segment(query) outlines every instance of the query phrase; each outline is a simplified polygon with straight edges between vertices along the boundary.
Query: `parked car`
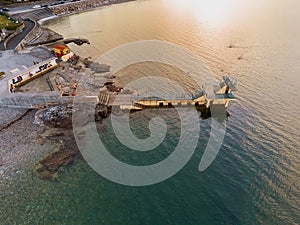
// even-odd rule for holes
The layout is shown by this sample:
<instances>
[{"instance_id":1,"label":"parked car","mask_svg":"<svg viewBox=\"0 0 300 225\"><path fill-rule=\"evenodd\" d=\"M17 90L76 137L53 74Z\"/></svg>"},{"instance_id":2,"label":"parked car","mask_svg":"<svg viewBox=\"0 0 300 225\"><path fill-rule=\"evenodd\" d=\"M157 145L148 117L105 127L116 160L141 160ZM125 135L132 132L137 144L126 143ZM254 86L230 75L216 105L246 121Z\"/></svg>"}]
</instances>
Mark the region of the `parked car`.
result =
<instances>
[{"instance_id":1,"label":"parked car","mask_svg":"<svg viewBox=\"0 0 300 225\"><path fill-rule=\"evenodd\" d=\"M31 8L36 9L42 8L41 7L41 5L35 5Z\"/></svg>"},{"instance_id":2,"label":"parked car","mask_svg":"<svg viewBox=\"0 0 300 225\"><path fill-rule=\"evenodd\" d=\"M0 11L7 12L11 10L8 8L0 8Z\"/></svg>"}]
</instances>

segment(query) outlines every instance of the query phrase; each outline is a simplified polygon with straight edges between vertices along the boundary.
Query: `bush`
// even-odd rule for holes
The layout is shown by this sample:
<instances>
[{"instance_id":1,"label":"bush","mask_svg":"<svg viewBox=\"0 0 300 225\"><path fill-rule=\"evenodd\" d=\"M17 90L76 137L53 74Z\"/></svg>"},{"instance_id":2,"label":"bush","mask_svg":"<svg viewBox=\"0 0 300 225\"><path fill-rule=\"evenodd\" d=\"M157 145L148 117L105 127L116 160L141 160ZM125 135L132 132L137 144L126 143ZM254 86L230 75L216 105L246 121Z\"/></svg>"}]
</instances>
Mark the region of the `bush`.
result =
<instances>
[{"instance_id":1,"label":"bush","mask_svg":"<svg viewBox=\"0 0 300 225\"><path fill-rule=\"evenodd\" d=\"M12 19L8 17L5 15L0 15L0 29L4 28L8 30L14 30L18 28L21 24L22 23L17 23Z\"/></svg>"},{"instance_id":2,"label":"bush","mask_svg":"<svg viewBox=\"0 0 300 225\"><path fill-rule=\"evenodd\" d=\"M19 26L19 24L11 24L5 28L8 30L16 30Z\"/></svg>"},{"instance_id":3,"label":"bush","mask_svg":"<svg viewBox=\"0 0 300 225\"><path fill-rule=\"evenodd\" d=\"M4 72L0 72L0 80L4 78L5 77L5 73Z\"/></svg>"}]
</instances>

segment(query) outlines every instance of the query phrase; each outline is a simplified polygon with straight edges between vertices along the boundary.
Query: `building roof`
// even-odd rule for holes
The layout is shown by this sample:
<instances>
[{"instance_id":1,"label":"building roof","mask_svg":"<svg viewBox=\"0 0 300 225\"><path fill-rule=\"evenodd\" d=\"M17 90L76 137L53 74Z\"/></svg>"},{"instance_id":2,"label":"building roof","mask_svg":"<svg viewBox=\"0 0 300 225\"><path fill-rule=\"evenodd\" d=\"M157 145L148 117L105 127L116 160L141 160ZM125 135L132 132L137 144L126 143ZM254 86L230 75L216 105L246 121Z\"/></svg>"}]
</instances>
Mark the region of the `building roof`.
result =
<instances>
[{"instance_id":1,"label":"building roof","mask_svg":"<svg viewBox=\"0 0 300 225\"><path fill-rule=\"evenodd\" d=\"M66 49L70 49L66 46L56 46L53 48L63 50Z\"/></svg>"}]
</instances>

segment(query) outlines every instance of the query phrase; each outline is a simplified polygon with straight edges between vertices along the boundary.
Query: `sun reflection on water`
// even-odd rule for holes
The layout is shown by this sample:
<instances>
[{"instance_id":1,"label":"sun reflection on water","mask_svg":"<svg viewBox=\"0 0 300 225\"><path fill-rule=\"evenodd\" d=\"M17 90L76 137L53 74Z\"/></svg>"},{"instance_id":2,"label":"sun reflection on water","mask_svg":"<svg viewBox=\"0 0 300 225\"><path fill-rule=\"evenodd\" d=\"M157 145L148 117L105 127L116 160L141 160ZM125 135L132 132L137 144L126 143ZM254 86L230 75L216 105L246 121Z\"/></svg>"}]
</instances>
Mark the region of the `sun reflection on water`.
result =
<instances>
[{"instance_id":1,"label":"sun reflection on water","mask_svg":"<svg viewBox=\"0 0 300 225\"><path fill-rule=\"evenodd\" d=\"M215 28L223 28L229 25L233 22L239 22L239 20L247 19L249 14L252 18L254 14L259 13L261 10L263 5L263 1L253 0L246 0L242 1L236 0L167 0L163 2L168 5L166 6L178 12L185 14L191 15L201 23L202 23Z\"/></svg>"}]
</instances>

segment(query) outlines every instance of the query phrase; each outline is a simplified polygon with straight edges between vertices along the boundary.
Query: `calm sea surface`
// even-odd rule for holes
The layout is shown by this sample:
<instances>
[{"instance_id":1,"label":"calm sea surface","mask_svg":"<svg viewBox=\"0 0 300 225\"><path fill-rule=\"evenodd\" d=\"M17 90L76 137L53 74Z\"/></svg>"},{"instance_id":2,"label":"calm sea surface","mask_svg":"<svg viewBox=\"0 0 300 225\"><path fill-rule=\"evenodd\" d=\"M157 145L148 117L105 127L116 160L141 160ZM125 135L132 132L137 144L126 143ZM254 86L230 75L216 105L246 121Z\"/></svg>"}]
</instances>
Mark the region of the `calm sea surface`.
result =
<instances>
[{"instance_id":1,"label":"calm sea surface","mask_svg":"<svg viewBox=\"0 0 300 225\"><path fill-rule=\"evenodd\" d=\"M239 100L230 104L225 138L217 158L207 170L200 173L198 167L210 134L210 120L201 120L201 131L198 145L192 158L176 175L161 183L143 187L132 187L120 185L107 180L96 173L82 160L65 170L57 182L38 182L37 187L28 190L25 198L27 205L35 206L30 220L53 224L162 224L205 224L209 225L232 224L279 224L300 224L300 91L300 31L299 27L300 15L300 2L296 0L247 0L243 1L233 0L218 1L214 0L143 0L119 5L114 5L61 19L50 24L51 28L67 37L82 37L90 40L91 45L79 47L71 44L72 49L83 56L97 58L109 50L130 42L153 39L170 42L185 47L203 59L217 79L226 72L238 78ZM142 138L149 135L148 123L153 114L159 114L164 118L168 127L167 137L156 150L145 155L136 155L120 144L114 136L109 119L105 121L106 129L100 136L113 155L122 160L137 165L151 164L159 161L168 156L176 147L180 134L180 122L174 110L167 110L135 112L131 119L133 133ZM125 71L119 74L117 81L123 85L139 76L161 71L166 77L176 80L181 75L182 85L192 89L185 77L178 72L167 72L167 68L158 69L153 65L135 65L132 73ZM36 200L36 195L45 196ZM36 218L43 213L43 218Z\"/></svg>"}]
</instances>

